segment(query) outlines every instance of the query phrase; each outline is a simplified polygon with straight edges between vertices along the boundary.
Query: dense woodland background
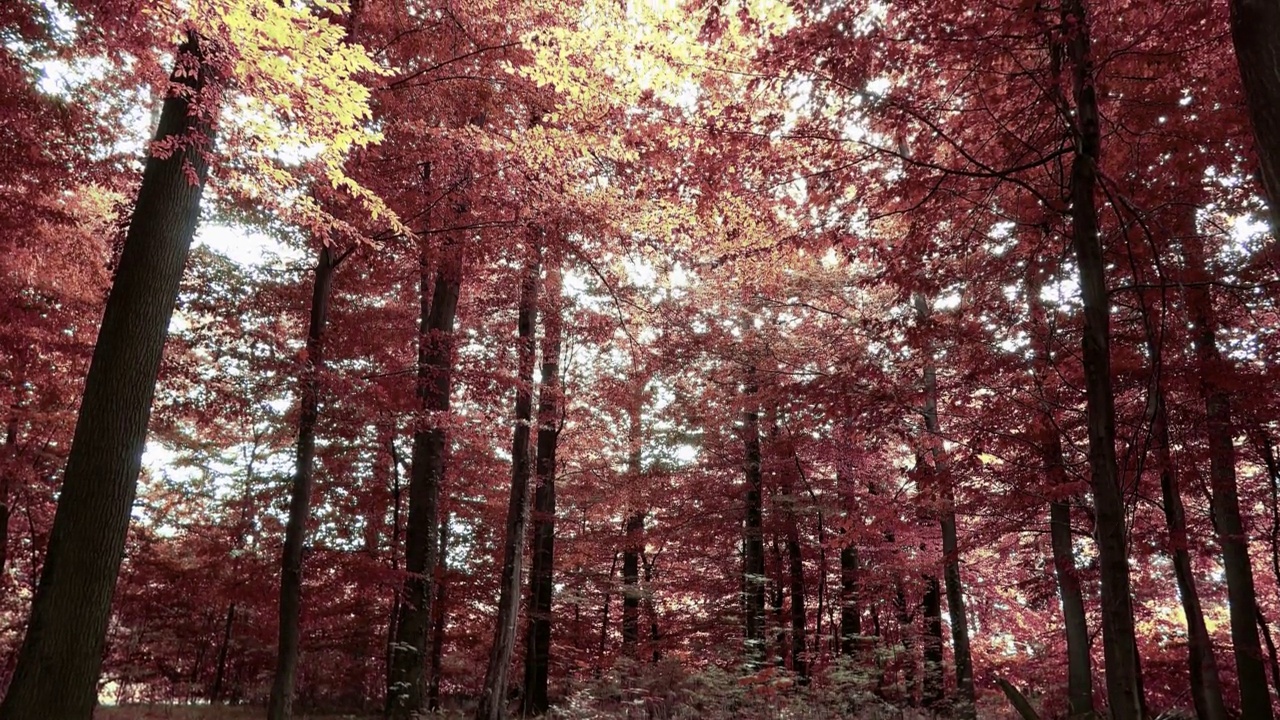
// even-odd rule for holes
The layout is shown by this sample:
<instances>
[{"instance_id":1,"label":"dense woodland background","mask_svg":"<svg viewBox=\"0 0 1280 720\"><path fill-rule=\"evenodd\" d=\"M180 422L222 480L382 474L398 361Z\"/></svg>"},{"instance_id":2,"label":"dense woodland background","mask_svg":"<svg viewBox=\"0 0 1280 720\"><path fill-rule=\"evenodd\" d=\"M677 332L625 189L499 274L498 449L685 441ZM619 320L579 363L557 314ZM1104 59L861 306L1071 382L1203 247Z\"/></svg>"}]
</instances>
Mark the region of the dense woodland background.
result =
<instances>
[{"instance_id":1,"label":"dense woodland background","mask_svg":"<svg viewBox=\"0 0 1280 720\"><path fill-rule=\"evenodd\" d=\"M1280 199L1280 6L1264 0L873 0L351 0L7 0L0 8L0 668L3 720L88 719L98 702L237 705L225 717L341 712L406 718L425 708L486 719L548 712L564 717L1108 717L1135 720L1176 708L1207 720L1271 718L1280 680L1280 376L1280 260L1266 198Z\"/></svg>"}]
</instances>

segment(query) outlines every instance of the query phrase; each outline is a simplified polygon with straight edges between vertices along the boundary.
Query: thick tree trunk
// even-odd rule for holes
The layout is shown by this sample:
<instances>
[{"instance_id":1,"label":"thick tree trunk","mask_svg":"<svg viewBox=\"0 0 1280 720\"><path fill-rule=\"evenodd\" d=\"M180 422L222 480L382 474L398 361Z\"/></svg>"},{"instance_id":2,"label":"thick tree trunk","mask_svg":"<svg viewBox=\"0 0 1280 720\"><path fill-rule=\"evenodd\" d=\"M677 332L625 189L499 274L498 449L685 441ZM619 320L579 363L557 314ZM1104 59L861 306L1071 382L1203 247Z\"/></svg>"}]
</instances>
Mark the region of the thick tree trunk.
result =
<instances>
[{"instance_id":1,"label":"thick tree trunk","mask_svg":"<svg viewBox=\"0 0 1280 720\"><path fill-rule=\"evenodd\" d=\"M302 601L302 572L306 527L310 514L309 510L314 467L315 434L319 413L320 377L324 370L324 335L328 316L333 274L336 264L332 248L323 245L316 264L306 347L306 358L301 373L300 411L296 449L295 474L293 479L285 539L282 552L277 661L267 712L268 720L286 720L291 717L293 696L299 654Z\"/></svg>"},{"instance_id":2,"label":"thick tree trunk","mask_svg":"<svg viewBox=\"0 0 1280 720\"><path fill-rule=\"evenodd\" d=\"M391 662L388 673L387 716L403 720L422 710L425 701L424 682L434 591L429 578L437 564L439 495L446 451L446 431L429 417L449 411L453 362L453 331L462 274L462 253L460 245L447 243L433 279L426 269L428 259L424 243L421 285L421 316L418 355L418 391L422 415L414 431L409 488L409 505L405 536L405 569L407 574L401 593Z\"/></svg>"},{"instance_id":3,"label":"thick tree trunk","mask_svg":"<svg viewBox=\"0 0 1280 720\"><path fill-rule=\"evenodd\" d=\"M25 637L0 715L5 720L71 720L90 717L97 700L97 685L114 588L122 559L160 361L182 274L198 218L221 86L208 59L207 41L191 32L178 52L171 90L163 106L156 138L178 146L168 157L149 156L91 362L45 559Z\"/></svg>"},{"instance_id":4,"label":"thick tree trunk","mask_svg":"<svg viewBox=\"0 0 1280 720\"><path fill-rule=\"evenodd\" d=\"M925 404L923 411L934 467L933 475L940 495L940 519L944 560L944 579L952 637L958 696L954 709L956 717L966 720L975 719L976 703L969 632L961 577L954 484L939 432L937 374L932 348L926 345L924 375ZM928 326L930 309L923 295L917 293L914 298L916 313L923 328Z\"/></svg>"},{"instance_id":5,"label":"thick tree trunk","mask_svg":"<svg viewBox=\"0 0 1280 720\"><path fill-rule=\"evenodd\" d=\"M758 409L755 404L757 389L754 383L754 372L749 369L743 417L744 467L746 485L744 521L744 562L745 628L748 660L752 668L762 667L766 657L765 634L765 557L763 531L763 488Z\"/></svg>"},{"instance_id":6,"label":"thick tree trunk","mask_svg":"<svg viewBox=\"0 0 1280 720\"><path fill-rule=\"evenodd\" d=\"M549 708L549 675L552 623L556 497L557 446L559 433L560 405L559 359L561 348L562 324L560 307L561 295L561 275L558 262L552 258L548 264L544 296L541 382L538 407L538 428L535 467L537 484L534 497L532 555L526 647L523 713L531 716L543 715Z\"/></svg>"},{"instance_id":7,"label":"thick tree trunk","mask_svg":"<svg viewBox=\"0 0 1280 720\"><path fill-rule=\"evenodd\" d=\"M936 708L943 703L945 692L943 643L941 613L941 591L939 582L936 577L927 577L925 591L922 599L921 608L925 628L922 645L923 665L922 692L922 705L927 708Z\"/></svg>"},{"instance_id":8,"label":"thick tree trunk","mask_svg":"<svg viewBox=\"0 0 1280 720\"><path fill-rule=\"evenodd\" d=\"M540 268L536 259L531 259L521 286L518 315L518 370L512 450L512 479L507 518L501 582L493 640L481 698L476 714L476 720L500 720L506 716L507 690L511 660L514 650L520 603L520 582L529 511L529 483L532 473L530 446L530 430L532 422L532 387L536 351L535 338L538 287Z\"/></svg>"},{"instance_id":9,"label":"thick tree trunk","mask_svg":"<svg viewBox=\"0 0 1280 720\"><path fill-rule=\"evenodd\" d=\"M1076 150L1071 173L1071 202L1072 236L1079 273L1084 316L1083 361L1086 388L1090 463L1094 501L1101 590L1100 612L1103 635L1108 702L1114 720L1141 720L1145 711L1139 674L1129 572L1125 500L1118 473L1115 451L1115 417L1110 358L1110 318L1104 259L1095 200L1100 144L1100 131L1088 19L1083 0L1064 0L1061 7L1065 48L1072 80Z\"/></svg>"},{"instance_id":10,"label":"thick tree trunk","mask_svg":"<svg viewBox=\"0 0 1280 720\"><path fill-rule=\"evenodd\" d=\"M1256 151L1260 162L1260 175L1272 209L1272 233L1280 233L1280 153L1280 64L1275 60L1280 53L1280 5L1272 0L1231 0L1230 6L1231 30L1247 104L1254 131Z\"/></svg>"},{"instance_id":11,"label":"thick tree trunk","mask_svg":"<svg viewBox=\"0 0 1280 720\"><path fill-rule=\"evenodd\" d=\"M1214 521L1222 551L1228 590L1231 630L1243 716L1259 720L1270 720L1273 716L1263 656L1256 623L1256 595L1248 545L1248 537L1240 507L1235 466L1234 430L1230 397L1224 380L1231 372L1220 356L1216 341L1216 321L1208 288L1203 283L1208 277L1198 238L1191 238L1183 247L1189 270L1198 284L1187 285L1187 297L1199 369L1202 396L1205 402L1210 460L1211 501Z\"/></svg>"}]
</instances>

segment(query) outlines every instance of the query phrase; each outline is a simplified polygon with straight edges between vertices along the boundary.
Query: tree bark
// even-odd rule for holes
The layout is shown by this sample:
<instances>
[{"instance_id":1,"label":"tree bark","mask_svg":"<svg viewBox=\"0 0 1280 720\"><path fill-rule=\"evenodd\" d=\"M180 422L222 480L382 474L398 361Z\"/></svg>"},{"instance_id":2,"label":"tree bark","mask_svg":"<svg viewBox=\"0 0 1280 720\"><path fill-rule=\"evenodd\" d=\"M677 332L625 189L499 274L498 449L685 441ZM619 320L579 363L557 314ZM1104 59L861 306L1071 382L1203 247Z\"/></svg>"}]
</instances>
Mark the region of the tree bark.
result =
<instances>
[{"instance_id":1,"label":"tree bark","mask_svg":"<svg viewBox=\"0 0 1280 720\"><path fill-rule=\"evenodd\" d=\"M943 703L945 692L943 644L941 614L941 591L939 582L935 576L925 578L926 586L921 605L925 629L922 645L923 665L922 690L922 706L926 708L936 708Z\"/></svg>"},{"instance_id":2,"label":"tree bark","mask_svg":"<svg viewBox=\"0 0 1280 720\"><path fill-rule=\"evenodd\" d=\"M745 629L748 660L751 667L756 670L764 665L766 653L765 638L765 557L763 531L763 487L758 412L753 369L749 369L744 401L746 406L743 413L744 470L746 483L744 533L744 561Z\"/></svg>"},{"instance_id":3,"label":"tree bark","mask_svg":"<svg viewBox=\"0 0 1280 720\"><path fill-rule=\"evenodd\" d=\"M1140 684L1128 557L1125 498L1118 473L1115 449L1115 416L1110 357L1110 315L1102 244L1100 239L1095 198L1101 141L1088 18L1083 0L1064 0L1060 9L1074 102L1073 130L1077 144L1070 179L1072 236L1080 279L1084 321L1082 348L1087 402L1089 446L1101 586L1100 613L1103 633L1108 703L1114 720L1140 720L1144 715L1144 702Z\"/></svg>"},{"instance_id":4,"label":"tree bark","mask_svg":"<svg viewBox=\"0 0 1280 720\"><path fill-rule=\"evenodd\" d=\"M532 388L536 349L534 336L536 327L539 262L530 258L520 290L518 317L518 369L512 449L512 479L508 510L500 592L492 646L476 720L500 720L506 716L506 698L511 660L514 649L520 602L520 583L529 507L528 490L532 473L530 447L530 429L532 422Z\"/></svg>"},{"instance_id":5,"label":"tree bark","mask_svg":"<svg viewBox=\"0 0 1280 720\"><path fill-rule=\"evenodd\" d=\"M1074 556L1070 504L1068 497L1060 497L1050 502L1050 535L1055 574L1062 606L1068 653L1068 695L1071 717L1088 717L1094 712L1093 701L1092 665L1090 650L1090 639L1080 580ZM1050 488L1062 488L1067 482L1060 437L1055 427L1048 426L1042 446Z\"/></svg>"},{"instance_id":6,"label":"tree bark","mask_svg":"<svg viewBox=\"0 0 1280 720\"><path fill-rule=\"evenodd\" d=\"M222 640L219 648L214 680L210 694L210 702L216 703L221 700L225 678L225 671L229 648L235 616L236 603L232 602L228 606L223 628Z\"/></svg>"},{"instance_id":7,"label":"tree bark","mask_svg":"<svg viewBox=\"0 0 1280 720\"><path fill-rule=\"evenodd\" d=\"M1214 523L1222 550L1224 570L1227 582L1231 630L1243 716L1251 719L1270 720L1273 716L1263 656L1256 623L1256 595L1248 545L1248 537L1240 507L1235 466L1234 430L1230 396L1223 381L1231 372L1221 357L1216 342L1216 321L1207 285L1196 283L1187 286L1187 298L1199 369L1201 392L1205 404L1210 461L1211 501ZM1195 280L1204 280L1208 278L1199 238L1190 238L1183 247L1189 269Z\"/></svg>"},{"instance_id":8,"label":"tree bark","mask_svg":"<svg viewBox=\"0 0 1280 720\"><path fill-rule=\"evenodd\" d=\"M442 674L443 649L446 636L448 591L449 585L447 577L448 567L449 519L447 514L439 528L439 544L435 575L436 594L433 606L433 629L432 634L428 686L428 709L432 712L438 712L440 708L440 693Z\"/></svg>"},{"instance_id":9,"label":"tree bark","mask_svg":"<svg viewBox=\"0 0 1280 720\"><path fill-rule=\"evenodd\" d=\"M108 297L79 412L46 555L23 645L0 714L6 720L90 718L97 700L97 686L114 589L123 554L159 366L186 259L195 230L214 137L214 116L222 93L206 40L191 32L179 52L157 131L157 140L174 145L168 157L149 156L113 284Z\"/></svg>"},{"instance_id":10,"label":"tree bark","mask_svg":"<svg viewBox=\"0 0 1280 720\"><path fill-rule=\"evenodd\" d=\"M954 484L940 434L938 411L937 372L932 349L926 344L925 351L924 383L925 397L924 416L934 467L933 475L940 495L940 519L944 560L944 579L952 637L958 696L954 714L962 720L973 720L976 716L976 702L969 632L961 577ZM930 309L923 295L917 293L914 298L916 313L922 327L928 327Z\"/></svg>"},{"instance_id":11,"label":"tree bark","mask_svg":"<svg viewBox=\"0 0 1280 720\"><path fill-rule=\"evenodd\" d=\"M434 596L430 574L434 571L438 552L438 513L440 485L443 476L447 434L438 416L449 411L453 362L453 329L460 289L463 262L461 246L447 242L433 279L427 271L427 250L424 242L420 288L420 335L418 353L418 392L422 414L414 432L409 485L409 504L405 535L405 577L397 616L395 641L388 675L387 716L396 720L406 720L424 708L424 679ZM465 206L456 206L457 216L465 213Z\"/></svg>"},{"instance_id":12,"label":"tree bark","mask_svg":"<svg viewBox=\"0 0 1280 720\"><path fill-rule=\"evenodd\" d=\"M282 548L277 661L267 712L268 720L288 720L292 715L292 701L298 662L302 603L302 575L304 548L314 470L315 434L319 413L320 377L324 370L324 335L328 317L333 275L336 264L332 249L325 243L320 251L315 270L305 358L301 379L301 402L296 449L296 461L284 544Z\"/></svg>"},{"instance_id":13,"label":"tree bark","mask_svg":"<svg viewBox=\"0 0 1280 720\"><path fill-rule=\"evenodd\" d=\"M1260 165L1260 174L1264 189L1270 201L1273 234L1280 233L1280 155L1280 64L1275 60L1280 53L1280 6L1273 0L1230 0L1230 25L1247 105L1254 132L1256 150Z\"/></svg>"},{"instance_id":14,"label":"tree bark","mask_svg":"<svg viewBox=\"0 0 1280 720\"><path fill-rule=\"evenodd\" d=\"M632 508L625 521L624 533L622 575L623 587L623 607L621 625L624 654L630 657L636 657L638 652L639 630L639 614L643 591L640 585L640 557L644 549L645 511L640 508ZM643 375L638 375L632 379L633 384L631 404L628 409L629 429L628 478L633 487L638 487L642 476L643 429L641 416L645 385L648 379Z\"/></svg>"},{"instance_id":15,"label":"tree bark","mask_svg":"<svg viewBox=\"0 0 1280 720\"><path fill-rule=\"evenodd\" d=\"M541 380L538 408L538 428L535 467L537 482L534 499L532 556L525 667L525 684L522 710L525 715L543 715L549 708L549 671L552 630L556 496L557 445L559 433L560 405L559 359L561 348L562 324L560 307L562 282L559 264L553 257L548 264L545 282Z\"/></svg>"},{"instance_id":16,"label":"tree bark","mask_svg":"<svg viewBox=\"0 0 1280 720\"><path fill-rule=\"evenodd\" d=\"M850 542L841 549L841 604L840 627L840 654L852 657L855 651L856 638L861 635L861 615L859 603L859 560L857 546Z\"/></svg>"}]
</instances>

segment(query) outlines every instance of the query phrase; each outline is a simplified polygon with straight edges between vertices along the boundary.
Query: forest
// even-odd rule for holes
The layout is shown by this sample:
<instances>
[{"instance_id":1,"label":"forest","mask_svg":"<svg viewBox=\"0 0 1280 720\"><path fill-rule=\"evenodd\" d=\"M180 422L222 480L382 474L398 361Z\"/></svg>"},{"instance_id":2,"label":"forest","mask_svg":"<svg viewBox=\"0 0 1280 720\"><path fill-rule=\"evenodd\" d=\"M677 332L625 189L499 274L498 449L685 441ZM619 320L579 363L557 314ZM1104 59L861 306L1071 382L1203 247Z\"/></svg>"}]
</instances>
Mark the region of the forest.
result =
<instances>
[{"instance_id":1,"label":"forest","mask_svg":"<svg viewBox=\"0 0 1280 720\"><path fill-rule=\"evenodd\" d=\"M3 0L0 20L0 720L411 718L1018 720L1273 720L1280 705L1280 54L1280 1L1228 0Z\"/></svg>"}]
</instances>

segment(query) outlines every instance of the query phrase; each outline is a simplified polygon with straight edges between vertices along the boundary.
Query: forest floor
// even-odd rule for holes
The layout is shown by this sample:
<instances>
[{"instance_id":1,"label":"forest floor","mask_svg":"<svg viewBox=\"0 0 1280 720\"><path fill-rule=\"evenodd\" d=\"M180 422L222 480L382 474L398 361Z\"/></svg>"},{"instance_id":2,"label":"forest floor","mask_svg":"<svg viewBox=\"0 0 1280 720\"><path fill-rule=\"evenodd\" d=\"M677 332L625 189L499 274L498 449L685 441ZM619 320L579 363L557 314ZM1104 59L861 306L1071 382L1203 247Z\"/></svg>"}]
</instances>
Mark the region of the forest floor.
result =
<instances>
[{"instance_id":1,"label":"forest floor","mask_svg":"<svg viewBox=\"0 0 1280 720\"><path fill-rule=\"evenodd\" d=\"M100 706L94 716L96 720L260 720L266 715L263 708L247 706L220 706L200 705L149 704L145 705ZM364 720L372 716L366 716L350 714L313 714L301 711L295 711L294 716L295 720Z\"/></svg>"}]
</instances>

